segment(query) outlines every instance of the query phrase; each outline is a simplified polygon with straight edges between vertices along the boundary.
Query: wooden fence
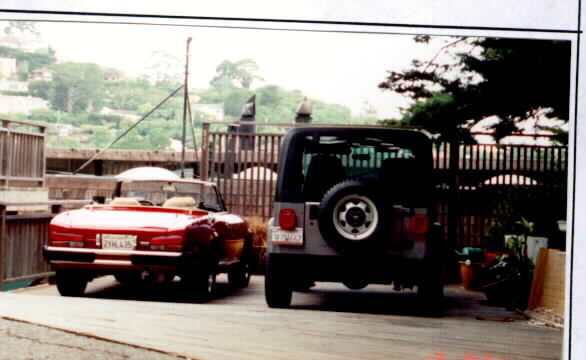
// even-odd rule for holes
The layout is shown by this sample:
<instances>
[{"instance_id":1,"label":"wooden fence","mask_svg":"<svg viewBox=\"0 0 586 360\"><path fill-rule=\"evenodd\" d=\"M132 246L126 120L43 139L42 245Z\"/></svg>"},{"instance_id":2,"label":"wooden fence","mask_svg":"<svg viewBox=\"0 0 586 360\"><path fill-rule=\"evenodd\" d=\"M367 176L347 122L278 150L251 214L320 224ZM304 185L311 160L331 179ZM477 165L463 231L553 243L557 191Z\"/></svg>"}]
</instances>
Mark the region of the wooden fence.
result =
<instances>
[{"instance_id":1,"label":"wooden fence","mask_svg":"<svg viewBox=\"0 0 586 360\"><path fill-rule=\"evenodd\" d=\"M18 205L33 206L51 206L52 212L13 214L6 211L8 206L16 205L13 203L0 203L0 288L5 284L28 280L33 280L46 277L51 273L51 267L43 260L42 249L47 242L49 221L64 207L73 208L89 203L89 201L62 201L59 202L18 203Z\"/></svg>"},{"instance_id":2,"label":"wooden fence","mask_svg":"<svg viewBox=\"0 0 586 360\"><path fill-rule=\"evenodd\" d=\"M435 183L438 195L438 216L445 229L446 238L451 237L455 247L460 248L467 246L484 247L497 250L503 247L502 235L507 232L514 231L516 221L523 216L537 223L536 230L547 236L555 236L557 231L556 221L565 218L568 151L566 146L544 146L477 144L454 144L439 142L434 144L434 155ZM276 182L276 172L283 133L240 133L236 131L210 131L209 124L204 123L202 144L203 149L199 166L201 177L217 182L229 208L236 213L268 219L271 215ZM451 151L451 146L458 146L457 151Z\"/></svg>"},{"instance_id":3,"label":"wooden fence","mask_svg":"<svg viewBox=\"0 0 586 360\"><path fill-rule=\"evenodd\" d=\"M40 125L24 122L5 120L0 120L0 185L21 186L44 186L45 164L45 139L46 127Z\"/></svg>"},{"instance_id":4,"label":"wooden fence","mask_svg":"<svg viewBox=\"0 0 586 360\"><path fill-rule=\"evenodd\" d=\"M538 234L553 238L561 236L557 228L557 220L565 219L568 151L564 146L493 145L489 144L452 144L444 142L434 143L433 152L435 174L434 179L438 197L437 209L440 221L444 227L446 236L456 248L468 246L483 247L497 250L503 247L503 235L514 230L516 221L523 216L535 222ZM241 133L237 131L210 131L210 124L203 123L202 151L198 155L200 161L197 167L201 178L216 182L230 211L246 216L257 216L265 220L271 217L276 184L277 170L283 133ZM111 196L114 180L103 178L91 180L78 177L48 176L50 199L90 199L94 196ZM453 151L452 146L458 146L457 151Z\"/></svg>"},{"instance_id":5,"label":"wooden fence","mask_svg":"<svg viewBox=\"0 0 586 360\"><path fill-rule=\"evenodd\" d=\"M566 146L494 145L488 144L457 144L458 152L451 152L449 143L435 143L434 148L434 157L435 179L439 195L438 209L440 222L447 226L450 222L450 217L454 215L455 246L460 248L465 246L482 247L498 250L504 246L503 239L504 234L516 230L515 222L524 217L536 223L536 232L551 238L555 246L561 235L557 228L557 220L565 219L566 205L568 151ZM458 159L450 159L455 155Z\"/></svg>"},{"instance_id":6,"label":"wooden fence","mask_svg":"<svg viewBox=\"0 0 586 360\"><path fill-rule=\"evenodd\" d=\"M209 171L208 178L216 182L229 209L234 212L248 216L257 216L267 219L271 216L277 176L276 171L282 135L278 134L258 133L250 135L234 133L209 132L209 152L206 156L209 160Z\"/></svg>"}]
</instances>

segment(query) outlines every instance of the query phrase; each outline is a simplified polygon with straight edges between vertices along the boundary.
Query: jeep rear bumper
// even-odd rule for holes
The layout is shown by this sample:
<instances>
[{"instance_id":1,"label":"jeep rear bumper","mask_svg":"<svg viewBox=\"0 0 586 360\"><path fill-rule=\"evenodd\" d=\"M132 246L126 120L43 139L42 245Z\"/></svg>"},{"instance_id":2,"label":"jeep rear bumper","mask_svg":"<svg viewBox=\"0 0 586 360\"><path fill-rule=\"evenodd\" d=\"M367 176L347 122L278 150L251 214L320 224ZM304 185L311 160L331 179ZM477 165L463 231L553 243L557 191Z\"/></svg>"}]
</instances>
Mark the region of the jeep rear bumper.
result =
<instances>
[{"instance_id":1,"label":"jeep rear bumper","mask_svg":"<svg viewBox=\"0 0 586 360\"><path fill-rule=\"evenodd\" d=\"M279 268L283 270L291 281L302 280L333 282L342 282L350 279L363 281L370 283L388 284L394 281L398 281L402 283L417 283L425 273L422 259L409 259L387 255L372 256L371 254L363 257L355 256L329 256L298 254L284 254L272 253L269 260L279 264Z\"/></svg>"}]
</instances>

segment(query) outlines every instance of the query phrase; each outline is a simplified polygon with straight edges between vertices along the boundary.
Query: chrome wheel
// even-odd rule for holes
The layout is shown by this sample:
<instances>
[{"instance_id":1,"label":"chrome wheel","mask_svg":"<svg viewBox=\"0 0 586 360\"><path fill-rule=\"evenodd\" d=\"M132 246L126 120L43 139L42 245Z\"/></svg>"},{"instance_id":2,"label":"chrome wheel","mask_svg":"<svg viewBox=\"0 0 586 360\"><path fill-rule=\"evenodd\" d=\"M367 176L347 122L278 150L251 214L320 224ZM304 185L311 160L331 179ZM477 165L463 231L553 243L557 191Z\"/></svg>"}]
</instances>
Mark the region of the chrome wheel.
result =
<instances>
[{"instance_id":1,"label":"chrome wheel","mask_svg":"<svg viewBox=\"0 0 586 360\"><path fill-rule=\"evenodd\" d=\"M379 220L378 210L372 200L362 195L352 194L344 197L339 200L334 208L333 217L333 223L336 230L340 235L346 239L354 241L358 241L366 239L373 234L377 227Z\"/></svg>"}]
</instances>

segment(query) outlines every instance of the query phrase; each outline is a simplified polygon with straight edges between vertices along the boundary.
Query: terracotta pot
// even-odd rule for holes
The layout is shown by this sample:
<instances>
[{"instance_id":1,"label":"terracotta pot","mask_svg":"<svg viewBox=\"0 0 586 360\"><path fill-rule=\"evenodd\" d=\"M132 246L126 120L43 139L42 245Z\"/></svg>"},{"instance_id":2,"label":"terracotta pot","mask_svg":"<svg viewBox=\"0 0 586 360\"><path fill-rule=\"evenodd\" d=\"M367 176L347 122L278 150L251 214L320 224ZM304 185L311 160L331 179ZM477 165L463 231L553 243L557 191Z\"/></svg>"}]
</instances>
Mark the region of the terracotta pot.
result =
<instances>
[{"instance_id":1,"label":"terracotta pot","mask_svg":"<svg viewBox=\"0 0 586 360\"><path fill-rule=\"evenodd\" d=\"M460 262L460 273L463 285L466 290L477 290L478 288L477 282L479 274L482 269L482 263L473 263L467 264L464 262Z\"/></svg>"}]
</instances>

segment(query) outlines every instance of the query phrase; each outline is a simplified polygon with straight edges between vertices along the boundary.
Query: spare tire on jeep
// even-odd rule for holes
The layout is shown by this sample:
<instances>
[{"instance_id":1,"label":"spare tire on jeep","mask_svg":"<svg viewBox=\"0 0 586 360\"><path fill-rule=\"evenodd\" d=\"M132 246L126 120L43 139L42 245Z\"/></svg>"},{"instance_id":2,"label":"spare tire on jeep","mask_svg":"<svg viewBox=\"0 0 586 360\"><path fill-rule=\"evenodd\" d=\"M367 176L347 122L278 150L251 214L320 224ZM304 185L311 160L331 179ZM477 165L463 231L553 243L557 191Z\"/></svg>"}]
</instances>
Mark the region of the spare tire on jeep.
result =
<instances>
[{"instance_id":1,"label":"spare tire on jeep","mask_svg":"<svg viewBox=\"0 0 586 360\"><path fill-rule=\"evenodd\" d=\"M382 236L385 231L385 223L390 223L390 213L386 212L381 194L378 194L372 184L357 180L347 180L339 183L326 192L321 202L318 220L319 229L326 242L333 248L341 252L353 253L371 250L381 245L380 241L386 238Z\"/></svg>"}]
</instances>

